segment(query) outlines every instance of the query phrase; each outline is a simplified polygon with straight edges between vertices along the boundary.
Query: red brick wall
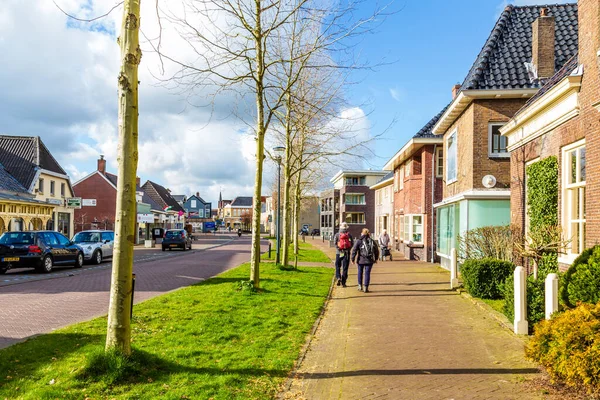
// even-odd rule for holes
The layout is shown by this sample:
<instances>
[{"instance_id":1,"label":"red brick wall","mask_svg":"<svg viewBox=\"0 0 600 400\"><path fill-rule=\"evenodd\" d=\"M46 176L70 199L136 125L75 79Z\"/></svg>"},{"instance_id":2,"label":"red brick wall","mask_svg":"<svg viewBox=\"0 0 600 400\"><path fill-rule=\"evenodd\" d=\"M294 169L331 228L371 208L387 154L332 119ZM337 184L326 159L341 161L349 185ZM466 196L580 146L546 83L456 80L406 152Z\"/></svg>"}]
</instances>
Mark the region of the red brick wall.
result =
<instances>
[{"instance_id":1,"label":"red brick wall","mask_svg":"<svg viewBox=\"0 0 600 400\"><path fill-rule=\"evenodd\" d=\"M339 191L340 207L340 222L346 221L346 213L355 212L363 212L365 215L365 224L349 224L349 232L355 237L360 237L360 234L363 228L367 228L370 232L374 232L375 228L375 191L368 188L368 186L348 186L344 185ZM365 194L365 205L345 205L345 193Z\"/></svg>"},{"instance_id":2,"label":"red brick wall","mask_svg":"<svg viewBox=\"0 0 600 400\"><path fill-rule=\"evenodd\" d=\"M114 223L116 207L116 189L111 185L102 177L97 173L73 186L75 196L84 199L96 199L96 207L88 206L75 210L75 232L91 228L90 224L94 221L95 217L98 221L102 221L108 217L111 224L110 229L114 228ZM81 223L82 219L82 215L85 215L85 224L82 229Z\"/></svg>"}]
</instances>

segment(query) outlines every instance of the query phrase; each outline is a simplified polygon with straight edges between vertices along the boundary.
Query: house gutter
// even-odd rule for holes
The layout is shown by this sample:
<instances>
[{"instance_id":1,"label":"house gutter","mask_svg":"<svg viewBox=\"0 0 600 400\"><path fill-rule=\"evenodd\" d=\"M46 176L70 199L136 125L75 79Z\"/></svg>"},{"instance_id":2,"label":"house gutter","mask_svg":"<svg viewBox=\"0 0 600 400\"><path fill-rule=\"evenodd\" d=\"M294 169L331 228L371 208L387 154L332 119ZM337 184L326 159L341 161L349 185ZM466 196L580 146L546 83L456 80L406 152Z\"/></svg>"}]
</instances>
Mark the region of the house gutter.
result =
<instances>
[{"instance_id":1,"label":"house gutter","mask_svg":"<svg viewBox=\"0 0 600 400\"><path fill-rule=\"evenodd\" d=\"M437 144L434 144L434 147L432 161L432 179L431 202L431 263L433 264L435 261L434 237L435 233L434 224L434 213L435 211L433 206L435 198L435 179L436 175L435 166L436 156Z\"/></svg>"}]
</instances>

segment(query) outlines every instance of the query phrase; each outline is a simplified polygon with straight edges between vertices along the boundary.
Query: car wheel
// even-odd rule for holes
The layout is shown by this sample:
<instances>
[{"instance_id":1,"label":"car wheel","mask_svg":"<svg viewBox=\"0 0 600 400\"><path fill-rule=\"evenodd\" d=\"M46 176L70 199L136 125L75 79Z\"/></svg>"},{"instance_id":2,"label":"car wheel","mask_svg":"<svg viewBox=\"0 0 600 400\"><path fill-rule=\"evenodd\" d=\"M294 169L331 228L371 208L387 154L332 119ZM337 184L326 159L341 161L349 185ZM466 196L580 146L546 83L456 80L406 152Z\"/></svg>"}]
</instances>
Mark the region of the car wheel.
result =
<instances>
[{"instance_id":1,"label":"car wheel","mask_svg":"<svg viewBox=\"0 0 600 400\"><path fill-rule=\"evenodd\" d=\"M92 256L92 259L95 264L100 264L102 261L102 255L101 251L97 250L96 250Z\"/></svg>"},{"instance_id":2,"label":"car wheel","mask_svg":"<svg viewBox=\"0 0 600 400\"><path fill-rule=\"evenodd\" d=\"M43 258L42 263L42 272L49 273L52 271L53 267L53 260L51 256L49 255L47 255Z\"/></svg>"},{"instance_id":3,"label":"car wheel","mask_svg":"<svg viewBox=\"0 0 600 400\"><path fill-rule=\"evenodd\" d=\"M76 258L74 267L77 268L81 268L83 265L84 261L84 257L82 253L80 252L79 251Z\"/></svg>"},{"instance_id":4,"label":"car wheel","mask_svg":"<svg viewBox=\"0 0 600 400\"><path fill-rule=\"evenodd\" d=\"M166 250L165 247L162 247L162 251L164 252Z\"/></svg>"}]
</instances>

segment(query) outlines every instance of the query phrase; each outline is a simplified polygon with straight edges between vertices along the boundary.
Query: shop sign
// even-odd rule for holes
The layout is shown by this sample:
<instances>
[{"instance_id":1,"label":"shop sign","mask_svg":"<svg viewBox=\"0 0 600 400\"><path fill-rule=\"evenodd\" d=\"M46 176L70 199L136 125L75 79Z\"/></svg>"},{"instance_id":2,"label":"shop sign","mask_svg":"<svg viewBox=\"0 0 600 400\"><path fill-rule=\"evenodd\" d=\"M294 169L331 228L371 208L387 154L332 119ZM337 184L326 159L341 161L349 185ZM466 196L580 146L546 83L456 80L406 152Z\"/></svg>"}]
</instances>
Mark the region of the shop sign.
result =
<instances>
[{"instance_id":1,"label":"shop sign","mask_svg":"<svg viewBox=\"0 0 600 400\"><path fill-rule=\"evenodd\" d=\"M152 223L154 222L154 218L153 214L139 214L138 212L137 217L137 222L140 223Z\"/></svg>"},{"instance_id":2,"label":"shop sign","mask_svg":"<svg viewBox=\"0 0 600 400\"><path fill-rule=\"evenodd\" d=\"M96 206L97 204L96 199L83 199L82 202L82 206Z\"/></svg>"},{"instance_id":3,"label":"shop sign","mask_svg":"<svg viewBox=\"0 0 600 400\"><path fill-rule=\"evenodd\" d=\"M63 205L63 201L59 199L53 199L47 198L46 201L50 204L62 206Z\"/></svg>"},{"instance_id":4,"label":"shop sign","mask_svg":"<svg viewBox=\"0 0 600 400\"><path fill-rule=\"evenodd\" d=\"M82 199L78 197L73 197L75 198L67 198L66 201L66 206L69 208L74 208L79 209L82 207L81 202L82 204Z\"/></svg>"}]
</instances>

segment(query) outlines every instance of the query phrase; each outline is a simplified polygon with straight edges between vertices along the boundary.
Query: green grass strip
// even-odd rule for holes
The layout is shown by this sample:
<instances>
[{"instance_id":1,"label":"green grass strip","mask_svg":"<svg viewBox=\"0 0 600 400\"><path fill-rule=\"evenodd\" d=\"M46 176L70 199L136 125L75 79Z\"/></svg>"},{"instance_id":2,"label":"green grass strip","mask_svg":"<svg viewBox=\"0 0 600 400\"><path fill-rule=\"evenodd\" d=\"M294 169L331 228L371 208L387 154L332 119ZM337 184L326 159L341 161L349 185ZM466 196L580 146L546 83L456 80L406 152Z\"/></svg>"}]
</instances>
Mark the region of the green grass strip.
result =
<instances>
[{"instance_id":1,"label":"green grass strip","mask_svg":"<svg viewBox=\"0 0 600 400\"><path fill-rule=\"evenodd\" d=\"M299 242L299 249L298 262L304 262L329 263L332 261L321 251L315 248L309 243L309 239L307 239L307 242ZM271 240L272 246L271 257L268 257L268 252L262 255L261 258L264 260L275 260L276 256L276 240ZM294 246L290 245L289 249L290 255L289 263L293 264L294 258Z\"/></svg>"},{"instance_id":2,"label":"green grass strip","mask_svg":"<svg viewBox=\"0 0 600 400\"><path fill-rule=\"evenodd\" d=\"M265 399L273 397L290 372L302 346L325 301L334 270L327 268L300 268L296 270L283 270L272 264L261 264L261 291L256 293L239 283L248 279L249 265L245 264L204 282L144 302L134 307L133 338L134 356L128 360L103 356L107 318L99 318L40 336L0 351L0 399L111 399L115 398L138 399ZM109 374L97 373L108 368Z\"/></svg>"}]
</instances>

